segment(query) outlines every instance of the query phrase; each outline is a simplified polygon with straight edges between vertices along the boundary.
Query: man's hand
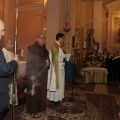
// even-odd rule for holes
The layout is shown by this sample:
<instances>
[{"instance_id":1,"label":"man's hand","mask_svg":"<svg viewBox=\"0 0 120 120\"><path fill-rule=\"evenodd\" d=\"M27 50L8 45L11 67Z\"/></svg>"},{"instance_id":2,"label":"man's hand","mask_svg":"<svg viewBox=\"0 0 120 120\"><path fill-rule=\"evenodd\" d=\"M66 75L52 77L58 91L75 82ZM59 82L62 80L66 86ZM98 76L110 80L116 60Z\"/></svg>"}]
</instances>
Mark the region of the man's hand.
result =
<instances>
[{"instance_id":1,"label":"man's hand","mask_svg":"<svg viewBox=\"0 0 120 120\"><path fill-rule=\"evenodd\" d=\"M30 80L34 81L32 80L36 80L36 77L35 76L31 76L30 79Z\"/></svg>"},{"instance_id":2,"label":"man's hand","mask_svg":"<svg viewBox=\"0 0 120 120\"><path fill-rule=\"evenodd\" d=\"M20 61L18 57L18 55L14 55L16 56L12 59L15 60L17 63L17 65Z\"/></svg>"},{"instance_id":3,"label":"man's hand","mask_svg":"<svg viewBox=\"0 0 120 120\"><path fill-rule=\"evenodd\" d=\"M46 62L46 66L50 65L49 64L49 60L47 58Z\"/></svg>"}]
</instances>

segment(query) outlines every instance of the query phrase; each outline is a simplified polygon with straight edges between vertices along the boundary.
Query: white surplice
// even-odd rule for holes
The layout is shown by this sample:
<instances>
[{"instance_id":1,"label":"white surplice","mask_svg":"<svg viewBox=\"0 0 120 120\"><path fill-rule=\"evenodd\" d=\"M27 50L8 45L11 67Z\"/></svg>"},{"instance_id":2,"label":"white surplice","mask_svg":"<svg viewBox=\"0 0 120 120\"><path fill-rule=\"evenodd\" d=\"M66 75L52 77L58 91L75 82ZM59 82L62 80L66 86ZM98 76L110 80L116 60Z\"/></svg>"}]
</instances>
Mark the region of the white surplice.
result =
<instances>
[{"instance_id":1,"label":"white surplice","mask_svg":"<svg viewBox=\"0 0 120 120\"><path fill-rule=\"evenodd\" d=\"M12 59L14 55L12 51L9 51L4 48L2 50L4 54L4 56L6 60L6 62L10 62ZM9 90L10 88L9 95L10 99L9 100L9 104L12 104L12 100L13 90L13 85L12 81L13 77L10 76L9 83ZM17 92L17 84L16 87L15 93L16 92L15 94L16 98L15 97L16 102L15 105L18 105L18 101Z\"/></svg>"},{"instance_id":2,"label":"white surplice","mask_svg":"<svg viewBox=\"0 0 120 120\"><path fill-rule=\"evenodd\" d=\"M62 100L64 97L64 90L65 86L64 88L65 82L65 76L64 67L65 63L63 62L64 56L64 54L61 48L59 47L58 62L58 77L59 85L59 89L56 88L56 76L54 67L52 63L52 55L50 51L49 52L50 66L50 68L48 72L48 80L47 88L48 90L47 97L50 101L59 102L57 101L62 101Z\"/></svg>"}]
</instances>

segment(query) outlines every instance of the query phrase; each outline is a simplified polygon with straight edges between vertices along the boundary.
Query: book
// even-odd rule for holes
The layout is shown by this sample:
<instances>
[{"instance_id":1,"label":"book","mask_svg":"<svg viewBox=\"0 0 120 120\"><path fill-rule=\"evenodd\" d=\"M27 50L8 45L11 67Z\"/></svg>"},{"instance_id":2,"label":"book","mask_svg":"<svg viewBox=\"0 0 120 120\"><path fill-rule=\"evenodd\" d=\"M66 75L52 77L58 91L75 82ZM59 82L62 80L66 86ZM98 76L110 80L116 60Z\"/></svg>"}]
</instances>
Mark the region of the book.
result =
<instances>
[{"instance_id":1,"label":"book","mask_svg":"<svg viewBox=\"0 0 120 120\"><path fill-rule=\"evenodd\" d=\"M65 57L66 61L69 61L71 54L65 54Z\"/></svg>"}]
</instances>

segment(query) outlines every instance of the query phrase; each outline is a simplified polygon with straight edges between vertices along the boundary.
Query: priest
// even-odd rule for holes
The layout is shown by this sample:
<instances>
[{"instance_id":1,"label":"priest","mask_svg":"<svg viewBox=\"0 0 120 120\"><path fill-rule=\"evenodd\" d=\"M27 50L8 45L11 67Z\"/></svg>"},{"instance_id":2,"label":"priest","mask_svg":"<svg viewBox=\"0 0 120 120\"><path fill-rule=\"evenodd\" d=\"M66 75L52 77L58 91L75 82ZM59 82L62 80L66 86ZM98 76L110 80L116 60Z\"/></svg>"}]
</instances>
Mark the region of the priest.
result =
<instances>
[{"instance_id":1,"label":"priest","mask_svg":"<svg viewBox=\"0 0 120 120\"><path fill-rule=\"evenodd\" d=\"M53 102L55 104L59 105L60 103L60 101L62 101L64 97L64 91L65 75L64 68L65 62L64 64L65 54L63 53L63 49L62 51L61 46L64 42L65 35L61 33L58 33L56 36L56 40L51 47L49 53L50 64L50 68L48 74L48 84L47 89L48 87L48 92L47 96L49 100Z\"/></svg>"}]
</instances>

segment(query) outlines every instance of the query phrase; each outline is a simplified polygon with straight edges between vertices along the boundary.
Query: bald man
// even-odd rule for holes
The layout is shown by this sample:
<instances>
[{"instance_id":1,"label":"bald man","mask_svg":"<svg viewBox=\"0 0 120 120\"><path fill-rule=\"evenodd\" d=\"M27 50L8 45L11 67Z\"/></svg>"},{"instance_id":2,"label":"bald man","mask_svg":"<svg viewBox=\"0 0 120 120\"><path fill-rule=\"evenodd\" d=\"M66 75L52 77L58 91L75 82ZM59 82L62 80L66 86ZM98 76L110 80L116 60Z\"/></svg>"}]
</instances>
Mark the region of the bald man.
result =
<instances>
[{"instance_id":1,"label":"bald man","mask_svg":"<svg viewBox=\"0 0 120 120\"><path fill-rule=\"evenodd\" d=\"M2 50L0 46L0 120L3 120L3 111L8 107L9 103L9 85L8 83L9 79L9 75L15 72L18 66L19 60L17 56L14 57L12 61L7 63ZM0 21L0 40L1 40L5 33L4 32L5 26L3 21L1 19Z\"/></svg>"},{"instance_id":2,"label":"bald man","mask_svg":"<svg viewBox=\"0 0 120 120\"><path fill-rule=\"evenodd\" d=\"M14 57L14 53L12 51L14 48L14 41L12 40L5 40L4 42L4 46L2 50L4 54L4 56L6 60L6 62L10 62L13 58ZM12 105L12 101L13 89L13 78L14 78L13 74L9 76L9 90L10 88L9 95L9 104ZM17 92L17 84L16 86L16 93L15 91L16 96L15 101L16 99L16 104L14 105L18 105L18 101Z\"/></svg>"}]
</instances>

